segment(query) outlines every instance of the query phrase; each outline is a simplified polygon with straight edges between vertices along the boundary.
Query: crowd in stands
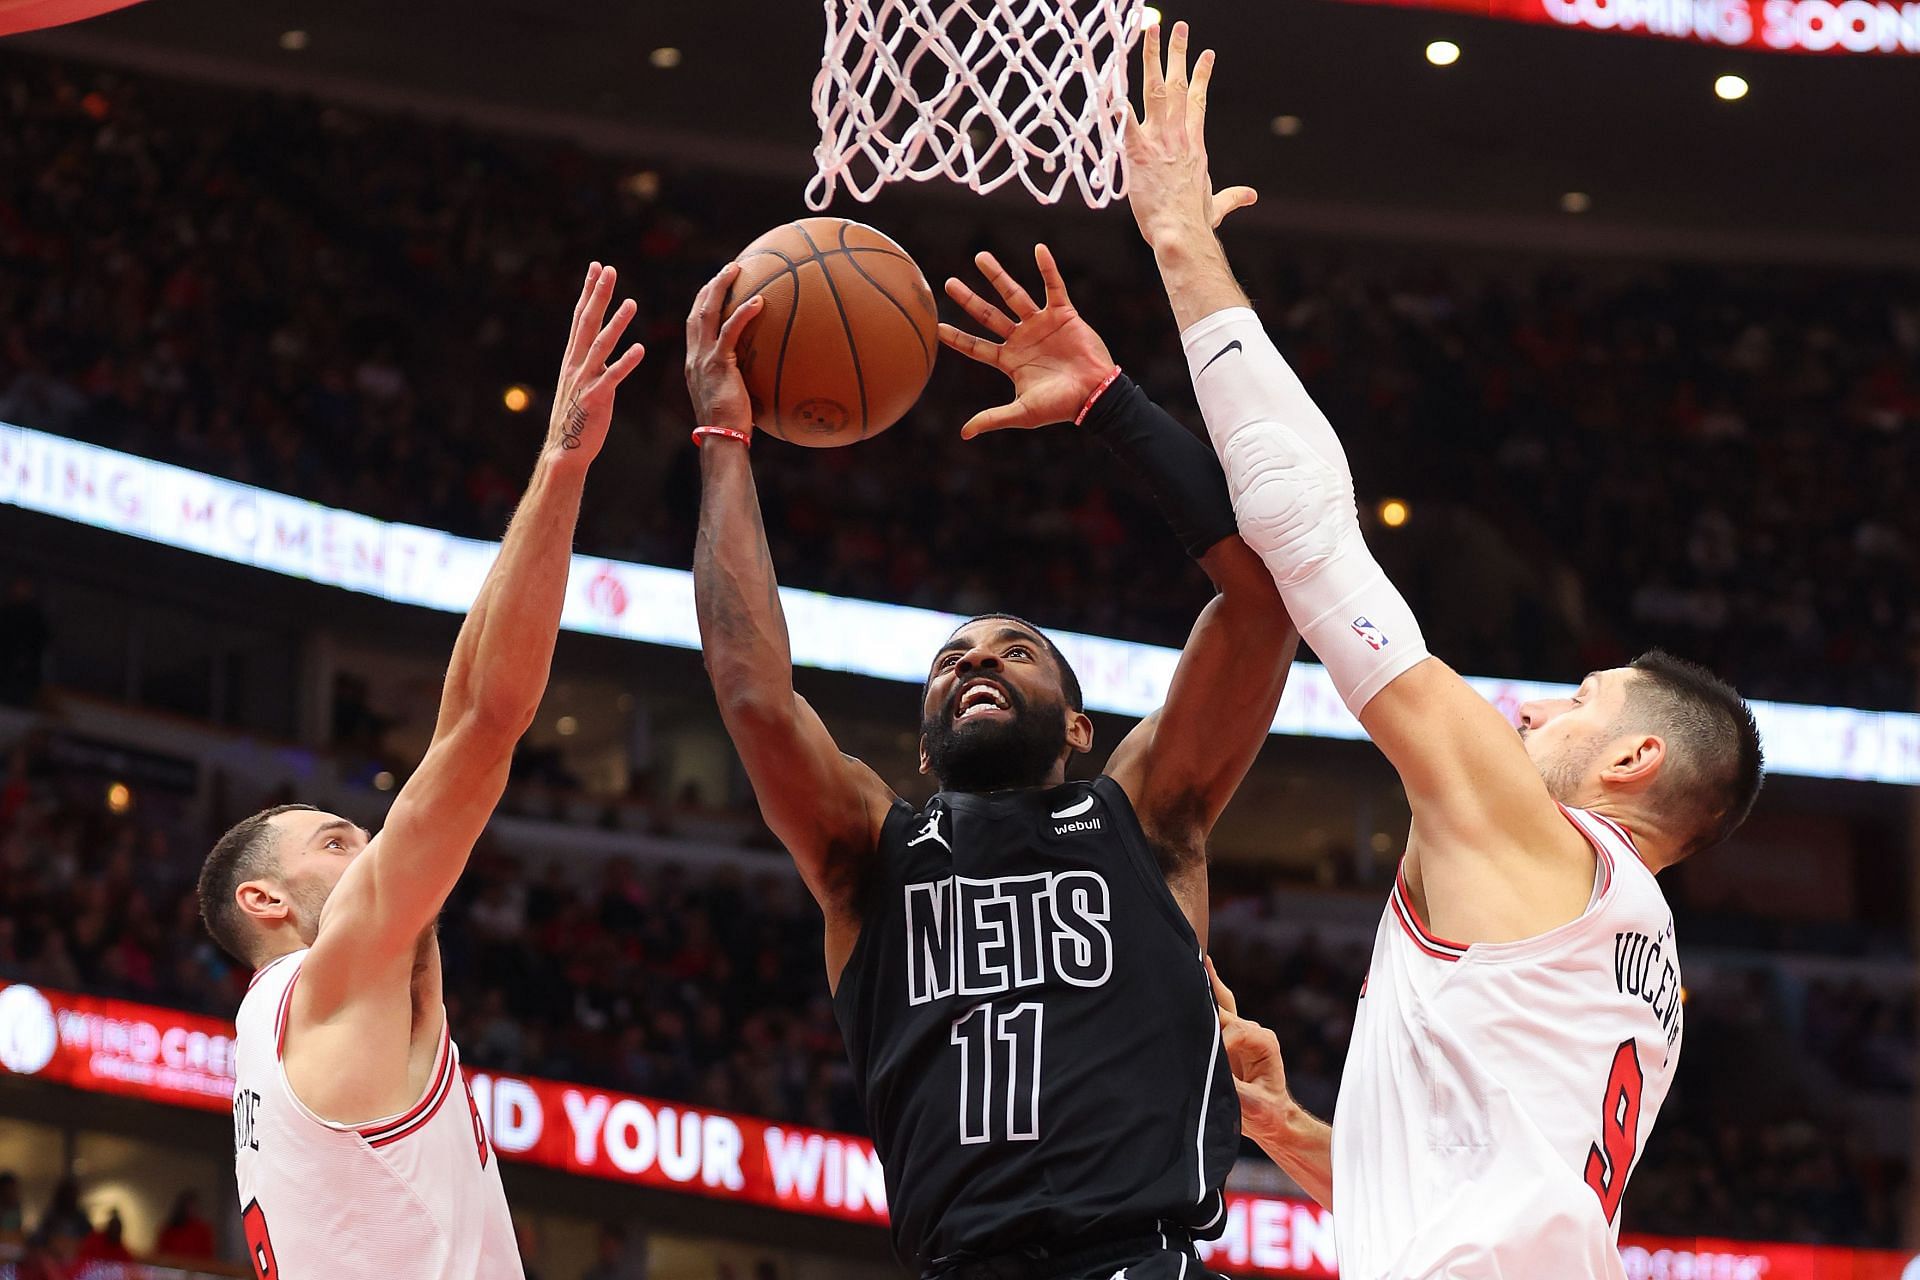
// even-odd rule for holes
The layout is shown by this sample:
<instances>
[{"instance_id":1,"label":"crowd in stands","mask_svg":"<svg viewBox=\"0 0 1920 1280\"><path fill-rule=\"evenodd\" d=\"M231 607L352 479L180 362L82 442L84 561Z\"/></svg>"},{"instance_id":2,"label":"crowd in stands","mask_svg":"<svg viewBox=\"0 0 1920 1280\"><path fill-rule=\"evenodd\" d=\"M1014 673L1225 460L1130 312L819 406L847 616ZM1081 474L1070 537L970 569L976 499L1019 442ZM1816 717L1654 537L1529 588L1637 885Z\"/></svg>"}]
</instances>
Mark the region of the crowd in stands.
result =
<instances>
[{"instance_id":1,"label":"crowd in stands","mask_svg":"<svg viewBox=\"0 0 1920 1280\"><path fill-rule=\"evenodd\" d=\"M386 517L494 537L514 501L540 426L501 407L507 380L545 389L584 263L610 257L642 305L636 331L652 354L622 395L622 422L582 521L583 548L651 562L687 564L698 503L678 345L687 302L712 271L768 224L797 213L797 188L705 174L694 180L548 142L513 140L285 97L202 89L8 55L0 58L8 122L0 152L0 417ZM1914 428L1920 425L1920 279L1884 273L1418 260L1271 244L1246 231L1233 243L1273 333L1350 444L1364 503L1391 493L1413 504L1407 532L1373 531L1382 556L1415 600L1435 650L1476 672L1557 677L1617 660L1653 641L1710 663L1755 695L1906 709L1914 700ZM1057 625L1172 643L1182 638L1204 589L1132 482L1069 433L1007 433L962 447L956 425L1003 394L1003 382L948 354L921 406L897 429L854 450L765 449L759 473L776 563L787 583L960 611L1006 607ZM1178 411L1192 414L1176 338L1143 254L1063 253L1081 305L1127 368ZM1032 234L1075 235L1073 228L998 206L897 228L936 280L988 246L1021 263Z\"/></svg>"},{"instance_id":2,"label":"crowd in stands","mask_svg":"<svg viewBox=\"0 0 1920 1280\"><path fill-rule=\"evenodd\" d=\"M584 881L576 867L556 862L530 868L483 848L442 916L448 1011L470 1064L568 1080L844 1131L865 1131L822 972L820 918L797 882L771 854L765 873L693 873L675 865L611 859ZM30 740L7 752L0 778L0 977L231 1016L250 975L219 952L200 928L192 883L209 838L148 792L133 812L116 815L101 804L102 780L62 769ZM1884 1244L1896 1238L1901 1168L1857 1153L1809 1099L1758 1105L1735 1085L1753 1073L1743 1029L1789 1025L1768 980L1722 983L1688 1005L1686 1064L1628 1199L1627 1224L1636 1231ZM1275 1029L1286 1051L1291 1089L1316 1113L1332 1115L1368 939L1276 941L1263 922L1270 899L1231 892L1218 906L1212 953L1249 1014ZM1845 988L1801 1006L1830 1013L1804 1018L1805 1057L1887 1072L1880 1088L1910 1091L1911 1021L1887 1019L1866 988ZM1880 1036L1878 1053L1861 1054L1860 1035Z\"/></svg>"}]
</instances>

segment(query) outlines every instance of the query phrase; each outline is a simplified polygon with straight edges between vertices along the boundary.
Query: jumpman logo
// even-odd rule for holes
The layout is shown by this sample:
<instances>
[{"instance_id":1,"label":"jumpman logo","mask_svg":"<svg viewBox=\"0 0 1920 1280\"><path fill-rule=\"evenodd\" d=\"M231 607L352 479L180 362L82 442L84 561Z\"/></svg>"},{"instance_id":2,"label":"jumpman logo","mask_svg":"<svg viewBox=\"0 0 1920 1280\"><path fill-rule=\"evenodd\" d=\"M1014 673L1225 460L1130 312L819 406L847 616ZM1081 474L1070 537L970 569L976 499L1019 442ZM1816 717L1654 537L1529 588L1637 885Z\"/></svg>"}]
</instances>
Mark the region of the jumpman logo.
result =
<instances>
[{"instance_id":1,"label":"jumpman logo","mask_svg":"<svg viewBox=\"0 0 1920 1280\"><path fill-rule=\"evenodd\" d=\"M939 832L940 811L936 809L929 813L925 825L918 835L907 843L909 848L916 846L929 840L937 841L951 853L951 847L946 839Z\"/></svg>"},{"instance_id":2,"label":"jumpman logo","mask_svg":"<svg viewBox=\"0 0 1920 1280\"><path fill-rule=\"evenodd\" d=\"M1123 1268L1115 1273L1107 1280L1127 1280L1127 1268Z\"/></svg>"}]
</instances>

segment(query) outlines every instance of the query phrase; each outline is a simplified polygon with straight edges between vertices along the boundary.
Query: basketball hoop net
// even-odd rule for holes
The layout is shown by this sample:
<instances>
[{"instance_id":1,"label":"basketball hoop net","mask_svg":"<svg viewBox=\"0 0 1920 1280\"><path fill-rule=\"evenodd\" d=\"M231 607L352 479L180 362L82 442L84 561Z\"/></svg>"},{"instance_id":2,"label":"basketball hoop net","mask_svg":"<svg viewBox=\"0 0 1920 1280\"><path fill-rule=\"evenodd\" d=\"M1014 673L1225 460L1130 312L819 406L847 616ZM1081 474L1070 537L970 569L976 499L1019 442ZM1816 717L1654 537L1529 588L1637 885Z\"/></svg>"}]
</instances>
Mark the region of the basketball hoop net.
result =
<instances>
[{"instance_id":1,"label":"basketball hoop net","mask_svg":"<svg viewBox=\"0 0 1920 1280\"><path fill-rule=\"evenodd\" d=\"M1096 209L1124 194L1121 146L1128 107L1126 57L1142 27L1142 0L825 0L827 33L822 65L812 92L820 132L817 175L806 190L809 207L824 210L841 184L858 200L870 201L887 182L948 177L984 195L1016 179L1041 203L1057 202L1071 181Z\"/></svg>"}]
</instances>

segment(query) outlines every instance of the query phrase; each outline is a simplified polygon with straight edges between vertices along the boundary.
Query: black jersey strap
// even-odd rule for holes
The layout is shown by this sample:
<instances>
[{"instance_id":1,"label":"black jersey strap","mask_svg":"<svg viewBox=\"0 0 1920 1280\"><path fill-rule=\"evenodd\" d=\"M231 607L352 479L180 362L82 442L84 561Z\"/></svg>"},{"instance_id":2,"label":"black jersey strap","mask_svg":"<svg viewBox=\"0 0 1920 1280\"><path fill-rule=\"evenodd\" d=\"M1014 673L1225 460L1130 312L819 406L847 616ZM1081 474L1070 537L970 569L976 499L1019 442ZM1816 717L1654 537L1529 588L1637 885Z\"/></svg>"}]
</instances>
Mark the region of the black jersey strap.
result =
<instances>
[{"instance_id":1,"label":"black jersey strap","mask_svg":"<svg viewBox=\"0 0 1920 1280\"><path fill-rule=\"evenodd\" d=\"M1083 425L1150 485L1163 515L1189 555L1198 558L1218 542L1238 531L1224 474L1212 448L1156 404L1131 379L1120 373L1094 402Z\"/></svg>"},{"instance_id":2,"label":"black jersey strap","mask_svg":"<svg viewBox=\"0 0 1920 1280\"><path fill-rule=\"evenodd\" d=\"M1056 1280L1142 1261L1157 1254L1191 1249L1187 1235L1170 1231L1156 1231L1143 1234L1119 1234L1108 1232L1030 1246L996 1254L937 1260L922 1276L922 1280Z\"/></svg>"}]
</instances>

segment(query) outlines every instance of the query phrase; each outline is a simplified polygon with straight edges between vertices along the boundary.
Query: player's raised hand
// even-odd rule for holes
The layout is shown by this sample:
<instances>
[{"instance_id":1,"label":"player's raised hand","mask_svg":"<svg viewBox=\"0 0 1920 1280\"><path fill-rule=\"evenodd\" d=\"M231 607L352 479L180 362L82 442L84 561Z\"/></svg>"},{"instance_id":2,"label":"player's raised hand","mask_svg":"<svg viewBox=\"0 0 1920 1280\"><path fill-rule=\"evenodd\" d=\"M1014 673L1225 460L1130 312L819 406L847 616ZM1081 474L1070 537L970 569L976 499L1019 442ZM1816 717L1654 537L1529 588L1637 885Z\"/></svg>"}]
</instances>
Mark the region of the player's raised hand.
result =
<instances>
[{"instance_id":1,"label":"player's raised hand","mask_svg":"<svg viewBox=\"0 0 1920 1280\"><path fill-rule=\"evenodd\" d=\"M1258 1143L1263 1135L1273 1136L1283 1132L1295 1106L1287 1087L1284 1063L1276 1035L1258 1023L1239 1016L1233 992L1221 980L1209 956L1205 963L1213 988L1225 1048L1241 1107L1243 1132Z\"/></svg>"},{"instance_id":2,"label":"player's raised hand","mask_svg":"<svg viewBox=\"0 0 1920 1280\"><path fill-rule=\"evenodd\" d=\"M557 461L570 465L587 466L599 453L607 436L617 386L641 363L645 349L636 342L609 365L609 359L638 309L632 298L623 301L608 320L605 313L618 276L613 267L595 262L590 267L574 312L544 449Z\"/></svg>"},{"instance_id":3,"label":"player's raised hand","mask_svg":"<svg viewBox=\"0 0 1920 1280\"><path fill-rule=\"evenodd\" d=\"M737 351L742 332L764 307L765 298L757 294L743 302L723 324L721 317L727 293L740 269L738 262L726 264L697 294L687 320L687 349L685 374L699 426L716 426L750 433L753 428L753 411L750 396L740 371Z\"/></svg>"},{"instance_id":4,"label":"player's raised hand","mask_svg":"<svg viewBox=\"0 0 1920 1280\"><path fill-rule=\"evenodd\" d=\"M1171 237L1217 227L1227 215L1258 200L1251 187L1235 186L1215 192L1209 173L1204 131L1209 86L1216 56L1213 50L1202 51L1188 76L1188 24L1175 22L1163 62L1159 24L1147 26L1143 38L1143 113L1129 113L1124 150L1130 204L1144 237L1154 246Z\"/></svg>"},{"instance_id":5,"label":"player's raised hand","mask_svg":"<svg viewBox=\"0 0 1920 1280\"><path fill-rule=\"evenodd\" d=\"M1004 301L1007 311L993 305L956 277L946 280L946 293L978 324L1000 341L992 341L941 323L938 330L941 342L963 355L997 369L1012 379L1014 400L976 414L961 429L963 439L1007 428L1029 429L1074 419L1116 367L1107 346L1073 307L1055 260L1045 244L1037 244L1033 253L1044 287L1044 305L1039 305L990 252L976 254L975 264Z\"/></svg>"}]
</instances>

